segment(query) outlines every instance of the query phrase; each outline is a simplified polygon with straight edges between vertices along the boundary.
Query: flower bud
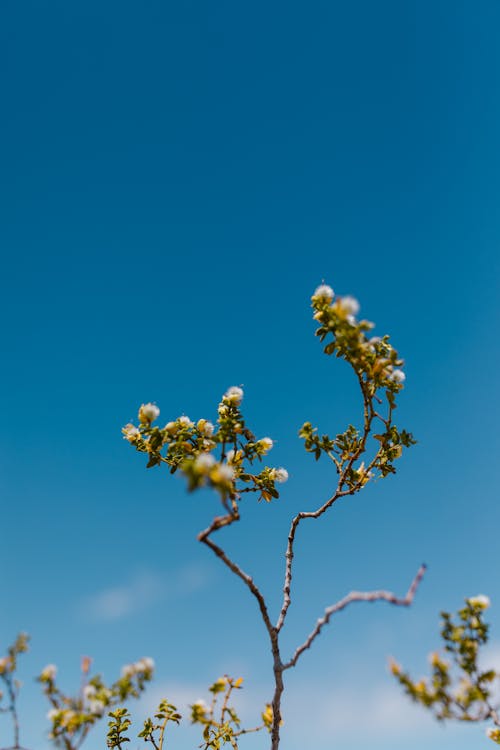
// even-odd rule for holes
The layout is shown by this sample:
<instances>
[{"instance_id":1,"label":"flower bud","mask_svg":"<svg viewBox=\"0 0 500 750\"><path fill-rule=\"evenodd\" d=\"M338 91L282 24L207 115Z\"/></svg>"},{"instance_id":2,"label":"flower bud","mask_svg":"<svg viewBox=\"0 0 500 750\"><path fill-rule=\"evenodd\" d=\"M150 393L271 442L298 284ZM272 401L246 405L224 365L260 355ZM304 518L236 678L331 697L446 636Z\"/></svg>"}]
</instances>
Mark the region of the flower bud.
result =
<instances>
[{"instance_id":1,"label":"flower bud","mask_svg":"<svg viewBox=\"0 0 500 750\"><path fill-rule=\"evenodd\" d=\"M142 404L139 410L138 416L141 423L150 423L157 419L160 413L159 407L152 403Z\"/></svg>"},{"instance_id":2,"label":"flower bud","mask_svg":"<svg viewBox=\"0 0 500 750\"><path fill-rule=\"evenodd\" d=\"M52 664L48 664L42 671L40 675L40 680L47 682L54 680L57 672L57 667Z\"/></svg>"},{"instance_id":3,"label":"flower bud","mask_svg":"<svg viewBox=\"0 0 500 750\"><path fill-rule=\"evenodd\" d=\"M281 467L272 470L270 474L274 482L280 483L284 483L288 480L289 476L288 471Z\"/></svg>"},{"instance_id":4,"label":"flower bud","mask_svg":"<svg viewBox=\"0 0 500 750\"><path fill-rule=\"evenodd\" d=\"M126 426L122 428L122 432L124 437L128 442L132 444L139 438L141 434L138 428L129 422Z\"/></svg>"},{"instance_id":5,"label":"flower bud","mask_svg":"<svg viewBox=\"0 0 500 750\"><path fill-rule=\"evenodd\" d=\"M256 444L257 451L260 455L264 455L268 453L272 449L274 444L272 439L268 437L261 438Z\"/></svg>"},{"instance_id":6,"label":"flower bud","mask_svg":"<svg viewBox=\"0 0 500 750\"><path fill-rule=\"evenodd\" d=\"M329 285L323 284L317 287L311 299L314 305L328 304L333 300L334 296L334 291Z\"/></svg>"},{"instance_id":7,"label":"flower bud","mask_svg":"<svg viewBox=\"0 0 500 750\"><path fill-rule=\"evenodd\" d=\"M202 435L206 437L212 437L214 430L214 425L210 422L204 419L200 419L197 423L197 428Z\"/></svg>"}]
</instances>

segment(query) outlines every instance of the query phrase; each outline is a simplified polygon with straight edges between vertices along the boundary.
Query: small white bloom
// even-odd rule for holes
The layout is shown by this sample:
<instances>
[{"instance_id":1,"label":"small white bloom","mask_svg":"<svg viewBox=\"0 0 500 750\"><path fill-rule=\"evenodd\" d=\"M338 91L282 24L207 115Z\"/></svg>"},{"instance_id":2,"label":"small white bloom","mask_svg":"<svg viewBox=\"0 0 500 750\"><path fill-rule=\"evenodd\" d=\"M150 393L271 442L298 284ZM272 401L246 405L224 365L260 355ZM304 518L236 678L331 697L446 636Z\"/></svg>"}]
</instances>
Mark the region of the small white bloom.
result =
<instances>
[{"instance_id":1,"label":"small white bloom","mask_svg":"<svg viewBox=\"0 0 500 750\"><path fill-rule=\"evenodd\" d=\"M121 672L121 677L124 678L128 678L132 677L135 673L136 669L134 664L123 665Z\"/></svg>"},{"instance_id":2,"label":"small white bloom","mask_svg":"<svg viewBox=\"0 0 500 750\"><path fill-rule=\"evenodd\" d=\"M241 450L234 451L234 449L230 449L226 455L226 459L228 464L239 464L242 462L244 455Z\"/></svg>"},{"instance_id":3,"label":"small white bloom","mask_svg":"<svg viewBox=\"0 0 500 750\"><path fill-rule=\"evenodd\" d=\"M260 446L261 450L262 453L265 454L272 449L274 444L272 439L268 437L264 437L258 441L258 445Z\"/></svg>"},{"instance_id":4,"label":"small white bloom","mask_svg":"<svg viewBox=\"0 0 500 750\"><path fill-rule=\"evenodd\" d=\"M360 307L359 303L357 299L351 296L347 295L338 299L337 304L340 309L346 316L350 315L355 316L359 311Z\"/></svg>"},{"instance_id":5,"label":"small white bloom","mask_svg":"<svg viewBox=\"0 0 500 750\"><path fill-rule=\"evenodd\" d=\"M57 667L53 664L48 664L42 671L40 676L42 680L49 681L53 681L57 673Z\"/></svg>"},{"instance_id":6,"label":"small white bloom","mask_svg":"<svg viewBox=\"0 0 500 750\"><path fill-rule=\"evenodd\" d=\"M237 386L232 386L225 392L223 399L225 403L231 405L236 406L240 405L243 399L244 394L243 389Z\"/></svg>"},{"instance_id":7,"label":"small white bloom","mask_svg":"<svg viewBox=\"0 0 500 750\"><path fill-rule=\"evenodd\" d=\"M89 704L89 709L91 713L100 716L104 713L105 705L103 701L97 699L95 700L91 700Z\"/></svg>"},{"instance_id":8,"label":"small white bloom","mask_svg":"<svg viewBox=\"0 0 500 750\"><path fill-rule=\"evenodd\" d=\"M491 603L490 599L488 596L480 594L476 596L468 598L467 602L468 601L471 606L476 607L483 610L489 608Z\"/></svg>"},{"instance_id":9,"label":"small white bloom","mask_svg":"<svg viewBox=\"0 0 500 750\"><path fill-rule=\"evenodd\" d=\"M194 702L193 706L199 707L201 709L205 711L209 708L208 707L204 699L198 699L198 700Z\"/></svg>"},{"instance_id":10,"label":"small white bloom","mask_svg":"<svg viewBox=\"0 0 500 750\"><path fill-rule=\"evenodd\" d=\"M390 379L396 382L401 384L405 381L406 377L405 373L401 370L397 369L392 372Z\"/></svg>"},{"instance_id":11,"label":"small white bloom","mask_svg":"<svg viewBox=\"0 0 500 750\"><path fill-rule=\"evenodd\" d=\"M227 415L228 411L228 407L226 404L222 403L218 405L218 413L220 417L224 417Z\"/></svg>"},{"instance_id":12,"label":"small white bloom","mask_svg":"<svg viewBox=\"0 0 500 750\"><path fill-rule=\"evenodd\" d=\"M147 671L153 671L155 667L155 663L152 657L145 657L141 660L144 665Z\"/></svg>"},{"instance_id":13,"label":"small white bloom","mask_svg":"<svg viewBox=\"0 0 500 750\"><path fill-rule=\"evenodd\" d=\"M194 426L194 423L190 420L188 416L180 416L178 420L179 424L183 427L189 428Z\"/></svg>"},{"instance_id":14,"label":"small white bloom","mask_svg":"<svg viewBox=\"0 0 500 750\"><path fill-rule=\"evenodd\" d=\"M59 715L60 714L60 710L55 708L52 708L47 712L46 717L48 720L53 722Z\"/></svg>"},{"instance_id":15,"label":"small white bloom","mask_svg":"<svg viewBox=\"0 0 500 750\"><path fill-rule=\"evenodd\" d=\"M195 468L202 472L208 470L214 465L216 461L214 457L211 453L201 453L196 459L194 464Z\"/></svg>"},{"instance_id":16,"label":"small white bloom","mask_svg":"<svg viewBox=\"0 0 500 750\"><path fill-rule=\"evenodd\" d=\"M273 473L273 477L274 481L280 483L284 483L288 480L289 476L288 471L284 468L280 467L280 468L275 469Z\"/></svg>"},{"instance_id":17,"label":"small white bloom","mask_svg":"<svg viewBox=\"0 0 500 750\"><path fill-rule=\"evenodd\" d=\"M218 468L218 473L220 478L225 481L232 481L234 477L234 471L232 467L226 464L221 464Z\"/></svg>"},{"instance_id":18,"label":"small white bloom","mask_svg":"<svg viewBox=\"0 0 500 750\"><path fill-rule=\"evenodd\" d=\"M76 716L76 712L71 709L66 709L61 712L61 726L66 728L70 726Z\"/></svg>"},{"instance_id":19,"label":"small white bloom","mask_svg":"<svg viewBox=\"0 0 500 750\"><path fill-rule=\"evenodd\" d=\"M155 404L151 403L142 404L139 410L139 420L143 423L150 423L157 419L160 413L159 408Z\"/></svg>"},{"instance_id":20,"label":"small white bloom","mask_svg":"<svg viewBox=\"0 0 500 750\"><path fill-rule=\"evenodd\" d=\"M83 690L84 698L88 700L93 699L96 693L96 689L94 685L90 684L88 684L84 686Z\"/></svg>"},{"instance_id":21,"label":"small white bloom","mask_svg":"<svg viewBox=\"0 0 500 750\"><path fill-rule=\"evenodd\" d=\"M214 430L214 425L210 422L204 419L200 419L197 424L197 427L201 434L207 437L212 437Z\"/></svg>"},{"instance_id":22,"label":"small white bloom","mask_svg":"<svg viewBox=\"0 0 500 750\"><path fill-rule=\"evenodd\" d=\"M140 437L140 431L137 427L130 423L123 428L122 427L122 432L125 439L131 443L135 441L136 439Z\"/></svg>"},{"instance_id":23,"label":"small white bloom","mask_svg":"<svg viewBox=\"0 0 500 750\"><path fill-rule=\"evenodd\" d=\"M334 291L329 285L323 284L318 286L313 294L312 301L318 303L328 303L332 301L334 297Z\"/></svg>"}]
</instances>

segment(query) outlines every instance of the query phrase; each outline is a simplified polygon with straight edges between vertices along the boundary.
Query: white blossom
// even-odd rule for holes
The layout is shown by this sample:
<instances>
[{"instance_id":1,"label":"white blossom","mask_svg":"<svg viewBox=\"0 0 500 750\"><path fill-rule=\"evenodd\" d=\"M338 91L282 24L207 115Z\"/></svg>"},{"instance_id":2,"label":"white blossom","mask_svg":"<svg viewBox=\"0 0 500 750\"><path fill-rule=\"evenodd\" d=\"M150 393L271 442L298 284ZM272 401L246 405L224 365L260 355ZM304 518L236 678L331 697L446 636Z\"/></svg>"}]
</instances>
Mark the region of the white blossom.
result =
<instances>
[{"instance_id":1,"label":"white blossom","mask_svg":"<svg viewBox=\"0 0 500 750\"><path fill-rule=\"evenodd\" d=\"M208 707L204 699L198 699L191 705L198 707L203 710L205 711L208 710Z\"/></svg>"},{"instance_id":2,"label":"white blossom","mask_svg":"<svg viewBox=\"0 0 500 750\"><path fill-rule=\"evenodd\" d=\"M95 700L91 700L89 704L89 709L91 713L100 716L104 713L105 704L102 700L97 699Z\"/></svg>"},{"instance_id":3,"label":"white blossom","mask_svg":"<svg viewBox=\"0 0 500 750\"><path fill-rule=\"evenodd\" d=\"M195 468L203 472L211 468L216 462L214 456L210 453L202 453L195 459Z\"/></svg>"},{"instance_id":4,"label":"white blossom","mask_svg":"<svg viewBox=\"0 0 500 750\"><path fill-rule=\"evenodd\" d=\"M160 413L159 408L155 404L151 403L142 404L139 410L139 420L143 423L150 423L157 419Z\"/></svg>"},{"instance_id":5,"label":"white blossom","mask_svg":"<svg viewBox=\"0 0 500 750\"><path fill-rule=\"evenodd\" d=\"M329 285L323 284L316 288L312 298L313 302L322 303L327 303L332 301L334 297L334 291Z\"/></svg>"},{"instance_id":6,"label":"white blossom","mask_svg":"<svg viewBox=\"0 0 500 750\"><path fill-rule=\"evenodd\" d=\"M214 426L211 422L204 419L200 419L197 424L197 427L200 433L206 437L212 437L214 430Z\"/></svg>"},{"instance_id":7,"label":"white blossom","mask_svg":"<svg viewBox=\"0 0 500 750\"><path fill-rule=\"evenodd\" d=\"M124 665L121 670L121 677L124 678L128 678L132 677L135 673L136 672L135 665L133 664L127 664L129 665Z\"/></svg>"},{"instance_id":8,"label":"white blossom","mask_svg":"<svg viewBox=\"0 0 500 750\"><path fill-rule=\"evenodd\" d=\"M146 671L153 671L155 667L155 663L152 657L145 657L141 659L141 663L145 666Z\"/></svg>"},{"instance_id":9,"label":"white blossom","mask_svg":"<svg viewBox=\"0 0 500 750\"><path fill-rule=\"evenodd\" d=\"M225 392L223 399L225 403L231 405L235 406L239 406L242 402L244 393L242 388L236 386L232 386Z\"/></svg>"},{"instance_id":10,"label":"white blossom","mask_svg":"<svg viewBox=\"0 0 500 750\"><path fill-rule=\"evenodd\" d=\"M226 459L228 464L238 464L242 462L243 458L243 452L240 450L234 451L234 449L230 449L226 455Z\"/></svg>"},{"instance_id":11,"label":"white blossom","mask_svg":"<svg viewBox=\"0 0 500 750\"><path fill-rule=\"evenodd\" d=\"M180 416L178 420L179 424L183 427L189 428L194 426L194 424L190 419L188 416Z\"/></svg>"},{"instance_id":12,"label":"white blossom","mask_svg":"<svg viewBox=\"0 0 500 750\"><path fill-rule=\"evenodd\" d=\"M261 450L259 451L264 454L271 450L272 449L274 444L272 439L268 437L263 437L265 438L261 438L258 442L257 445L259 445Z\"/></svg>"},{"instance_id":13,"label":"white blossom","mask_svg":"<svg viewBox=\"0 0 500 750\"><path fill-rule=\"evenodd\" d=\"M124 438L131 443L141 436L140 430L137 427L130 423L129 422L122 430Z\"/></svg>"},{"instance_id":14,"label":"white blossom","mask_svg":"<svg viewBox=\"0 0 500 750\"><path fill-rule=\"evenodd\" d=\"M94 697L96 693L96 688L93 684L88 684L83 687L83 692L85 699L89 700L93 698L95 698Z\"/></svg>"},{"instance_id":15,"label":"white blossom","mask_svg":"<svg viewBox=\"0 0 500 750\"><path fill-rule=\"evenodd\" d=\"M405 373L401 370L399 369L395 369L390 376L390 379L398 383L402 383L405 381L406 377Z\"/></svg>"},{"instance_id":16,"label":"white blossom","mask_svg":"<svg viewBox=\"0 0 500 750\"><path fill-rule=\"evenodd\" d=\"M274 481L280 483L284 483L288 480L289 476L288 472L285 468L281 467L280 468L274 469L272 473L272 477Z\"/></svg>"},{"instance_id":17,"label":"white blossom","mask_svg":"<svg viewBox=\"0 0 500 750\"><path fill-rule=\"evenodd\" d=\"M218 473L221 480L228 481L232 481L234 477L234 471L232 467L226 464L221 464L218 468Z\"/></svg>"},{"instance_id":18,"label":"white blossom","mask_svg":"<svg viewBox=\"0 0 500 750\"><path fill-rule=\"evenodd\" d=\"M60 710L56 708L52 708L47 712L46 717L48 720L53 722L59 715L60 714Z\"/></svg>"},{"instance_id":19,"label":"white blossom","mask_svg":"<svg viewBox=\"0 0 500 750\"><path fill-rule=\"evenodd\" d=\"M491 602L489 597L481 594L473 597L469 597L467 601L468 601L471 606L481 609L486 609L490 607Z\"/></svg>"},{"instance_id":20,"label":"white blossom","mask_svg":"<svg viewBox=\"0 0 500 750\"><path fill-rule=\"evenodd\" d=\"M49 681L49 680L53 681L57 673L57 667L53 664L48 664L42 671L40 677L42 680Z\"/></svg>"},{"instance_id":21,"label":"white blossom","mask_svg":"<svg viewBox=\"0 0 500 750\"><path fill-rule=\"evenodd\" d=\"M351 296L347 295L347 296L342 297L337 300L337 305L343 313L347 316L351 315L354 316L359 312L360 307L359 303L357 299Z\"/></svg>"}]
</instances>

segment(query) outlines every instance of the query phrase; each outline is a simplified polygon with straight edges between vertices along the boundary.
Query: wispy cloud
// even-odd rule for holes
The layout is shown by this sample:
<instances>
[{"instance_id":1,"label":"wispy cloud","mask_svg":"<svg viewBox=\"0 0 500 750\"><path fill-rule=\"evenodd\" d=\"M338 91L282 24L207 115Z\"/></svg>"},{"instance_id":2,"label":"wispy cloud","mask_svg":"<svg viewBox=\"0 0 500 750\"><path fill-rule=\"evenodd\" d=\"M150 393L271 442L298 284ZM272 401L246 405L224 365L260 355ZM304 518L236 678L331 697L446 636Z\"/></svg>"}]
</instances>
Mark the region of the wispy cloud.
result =
<instances>
[{"instance_id":1,"label":"wispy cloud","mask_svg":"<svg viewBox=\"0 0 500 750\"><path fill-rule=\"evenodd\" d=\"M200 566L191 565L167 574L163 574L150 570L141 570L137 572L127 581L95 593L80 600L77 607L79 616L83 616L88 620L102 622L110 622L125 618L164 600L189 594L201 588L208 582L208 572Z\"/></svg>"}]
</instances>

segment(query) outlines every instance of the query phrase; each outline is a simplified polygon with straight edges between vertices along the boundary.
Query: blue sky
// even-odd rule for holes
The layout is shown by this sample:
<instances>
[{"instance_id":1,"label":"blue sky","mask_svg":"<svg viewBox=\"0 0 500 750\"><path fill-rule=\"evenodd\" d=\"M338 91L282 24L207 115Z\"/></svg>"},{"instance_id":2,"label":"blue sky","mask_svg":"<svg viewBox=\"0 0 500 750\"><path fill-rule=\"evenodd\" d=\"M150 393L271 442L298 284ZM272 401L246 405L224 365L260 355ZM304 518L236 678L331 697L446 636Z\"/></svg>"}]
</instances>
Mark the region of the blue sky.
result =
<instances>
[{"instance_id":1,"label":"blue sky","mask_svg":"<svg viewBox=\"0 0 500 750\"><path fill-rule=\"evenodd\" d=\"M262 626L248 594L195 540L218 507L209 493L187 496L182 481L163 471L146 471L143 460L121 439L120 430L144 401L156 401L165 420L181 415L214 417L220 395L232 384L244 385L246 417L257 433L277 440L272 459L291 473L278 503L244 507L244 519L223 540L278 606L286 535L292 514L326 499L334 479L328 467L305 456L296 431L306 418L325 431L338 432L359 415L359 398L346 366L321 355L310 314L309 295L324 278L337 292L354 294L380 333L389 332L405 359L407 379L397 418L420 442L403 460L396 476L337 506L321 523L300 529L293 604L284 641L290 652L303 639L325 607L352 589L387 587L403 594L422 560L430 569L411 611L362 605L339 616L289 677L284 706L283 748L360 748L461 750L483 741L478 727L441 728L401 700L385 670L389 653L420 674L437 642L438 613L481 591L492 595L492 660L500 661L500 619L498 614L497 395L497 282L500 217L499 3L456 0L254 3L79 2L3 2L0 14L2 94L0 190L2 269L0 302L3 324L1 471L2 520L0 641L6 646L19 630L29 630L34 641L22 667L24 746L45 748L45 706L30 678L48 662L58 663L63 687L77 689L79 657L88 653L109 680L125 662L150 654L159 666L149 702L164 694L178 704L201 697L203 688L224 671L245 676L244 711L250 724L271 691L270 660ZM196 747L198 742L189 728L176 730L177 750ZM249 737L244 747L266 748L266 737ZM98 729L87 749L104 746ZM7 742L6 718L0 717L1 742Z\"/></svg>"}]
</instances>

